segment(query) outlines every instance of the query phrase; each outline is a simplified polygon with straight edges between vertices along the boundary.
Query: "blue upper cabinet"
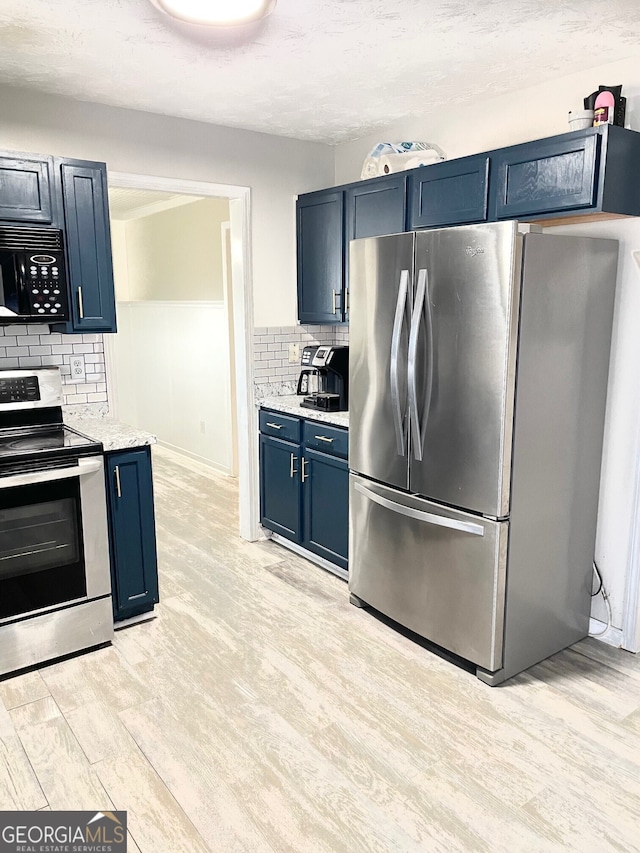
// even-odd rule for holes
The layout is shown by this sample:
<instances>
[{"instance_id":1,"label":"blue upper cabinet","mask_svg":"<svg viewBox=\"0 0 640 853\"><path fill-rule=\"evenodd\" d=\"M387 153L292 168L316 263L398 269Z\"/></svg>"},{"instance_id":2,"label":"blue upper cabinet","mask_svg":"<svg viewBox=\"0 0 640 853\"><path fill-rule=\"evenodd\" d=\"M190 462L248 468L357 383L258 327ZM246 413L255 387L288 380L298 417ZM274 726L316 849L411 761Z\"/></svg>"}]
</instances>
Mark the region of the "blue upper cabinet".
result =
<instances>
[{"instance_id":1,"label":"blue upper cabinet","mask_svg":"<svg viewBox=\"0 0 640 853\"><path fill-rule=\"evenodd\" d=\"M116 317L107 190L106 168L104 164L72 160L56 160L57 175L61 188L70 282L70 303L72 316L70 322L58 328L68 332L116 332Z\"/></svg>"},{"instance_id":2,"label":"blue upper cabinet","mask_svg":"<svg viewBox=\"0 0 640 853\"><path fill-rule=\"evenodd\" d=\"M447 225L481 222L487 220L490 158L486 153L440 163L412 170L408 174L408 230Z\"/></svg>"},{"instance_id":3,"label":"blue upper cabinet","mask_svg":"<svg viewBox=\"0 0 640 853\"><path fill-rule=\"evenodd\" d=\"M345 188L345 230L347 245L350 240L368 237L373 237L403 232L406 228L407 173L402 173L371 181L363 181Z\"/></svg>"},{"instance_id":4,"label":"blue upper cabinet","mask_svg":"<svg viewBox=\"0 0 640 853\"><path fill-rule=\"evenodd\" d=\"M403 173L370 181L363 181L347 187L345 191L345 319L348 319L349 273L349 240L398 233L406 231L407 183L407 176Z\"/></svg>"},{"instance_id":5,"label":"blue upper cabinet","mask_svg":"<svg viewBox=\"0 0 640 853\"><path fill-rule=\"evenodd\" d=\"M348 320L349 240L410 230L506 219L554 220L617 215L640 216L640 133L609 125L560 135L419 168L381 178L376 178L299 196L297 214L299 320L304 323L336 323Z\"/></svg>"},{"instance_id":6,"label":"blue upper cabinet","mask_svg":"<svg viewBox=\"0 0 640 853\"><path fill-rule=\"evenodd\" d=\"M571 133L564 141L555 138L512 147L496 153L494 160L494 179L496 183L496 218L501 219L551 212L593 207L596 203L597 191L597 170L601 137L592 133Z\"/></svg>"},{"instance_id":7,"label":"blue upper cabinet","mask_svg":"<svg viewBox=\"0 0 640 853\"><path fill-rule=\"evenodd\" d=\"M406 175L402 174L357 183L346 187L306 194L299 197L297 205L298 314L301 323L342 323L348 319L348 244L351 239L401 232L406 229Z\"/></svg>"},{"instance_id":8,"label":"blue upper cabinet","mask_svg":"<svg viewBox=\"0 0 640 853\"><path fill-rule=\"evenodd\" d=\"M552 219L565 218L574 213L580 217L591 214L613 214L640 215L640 133L615 126L604 126L570 133L518 145L492 152L490 218Z\"/></svg>"},{"instance_id":9,"label":"blue upper cabinet","mask_svg":"<svg viewBox=\"0 0 640 853\"><path fill-rule=\"evenodd\" d=\"M300 323L333 324L343 322L345 314L344 295L344 195L342 190L328 190L301 195L297 202L297 268L298 314Z\"/></svg>"},{"instance_id":10,"label":"blue upper cabinet","mask_svg":"<svg viewBox=\"0 0 640 853\"><path fill-rule=\"evenodd\" d=\"M51 179L52 167L52 159L44 156L11 153L0 155L0 220L5 220L28 223L53 223L53 217Z\"/></svg>"}]
</instances>

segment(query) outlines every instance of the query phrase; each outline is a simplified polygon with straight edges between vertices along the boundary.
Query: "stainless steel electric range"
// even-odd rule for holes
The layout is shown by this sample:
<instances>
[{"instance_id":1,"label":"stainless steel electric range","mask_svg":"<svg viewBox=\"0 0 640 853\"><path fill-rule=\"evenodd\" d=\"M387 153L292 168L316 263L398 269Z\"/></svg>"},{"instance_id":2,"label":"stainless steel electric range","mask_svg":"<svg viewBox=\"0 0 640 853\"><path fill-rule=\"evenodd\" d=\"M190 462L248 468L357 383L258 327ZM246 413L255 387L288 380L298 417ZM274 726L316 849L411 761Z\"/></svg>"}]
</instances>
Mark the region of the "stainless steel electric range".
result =
<instances>
[{"instance_id":1,"label":"stainless steel electric range","mask_svg":"<svg viewBox=\"0 0 640 853\"><path fill-rule=\"evenodd\" d=\"M101 444L62 424L62 385L58 367L0 371L0 675L106 643L113 638L113 626L103 453Z\"/></svg>"}]
</instances>

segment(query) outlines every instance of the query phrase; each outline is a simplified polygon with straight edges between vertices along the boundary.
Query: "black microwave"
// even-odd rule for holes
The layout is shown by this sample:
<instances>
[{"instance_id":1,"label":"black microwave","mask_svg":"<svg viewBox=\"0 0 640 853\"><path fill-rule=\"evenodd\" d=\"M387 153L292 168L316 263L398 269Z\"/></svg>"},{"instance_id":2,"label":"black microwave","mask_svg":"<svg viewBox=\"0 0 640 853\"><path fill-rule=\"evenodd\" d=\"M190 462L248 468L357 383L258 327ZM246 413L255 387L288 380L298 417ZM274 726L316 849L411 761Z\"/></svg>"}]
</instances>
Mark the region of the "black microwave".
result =
<instances>
[{"instance_id":1,"label":"black microwave","mask_svg":"<svg viewBox=\"0 0 640 853\"><path fill-rule=\"evenodd\" d=\"M69 319L68 290L62 231L58 229L20 226L0 225L0 324L34 322L55 322Z\"/></svg>"}]
</instances>

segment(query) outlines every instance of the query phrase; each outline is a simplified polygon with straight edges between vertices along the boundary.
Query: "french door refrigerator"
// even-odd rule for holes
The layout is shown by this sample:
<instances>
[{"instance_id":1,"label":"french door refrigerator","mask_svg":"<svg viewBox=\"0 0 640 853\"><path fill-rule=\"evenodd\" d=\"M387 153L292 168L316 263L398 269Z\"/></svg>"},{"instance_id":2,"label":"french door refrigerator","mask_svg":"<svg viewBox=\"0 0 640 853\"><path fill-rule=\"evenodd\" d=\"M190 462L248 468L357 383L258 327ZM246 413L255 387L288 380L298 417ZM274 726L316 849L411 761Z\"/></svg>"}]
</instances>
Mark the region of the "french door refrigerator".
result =
<instances>
[{"instance_id":1,"label":"french door refrigerator","mask_svg":"<svg viewBox=\"0 0 640 853\"><path fill-rule=\"evenodd\" d=\"M552 235L516 222L508 221L355 240L350 243L350 590L352 604L369 606L436 645L474 665L477 676L493 686L587 635L618 247L614 240Z\"/></svg>"}]
</instances>

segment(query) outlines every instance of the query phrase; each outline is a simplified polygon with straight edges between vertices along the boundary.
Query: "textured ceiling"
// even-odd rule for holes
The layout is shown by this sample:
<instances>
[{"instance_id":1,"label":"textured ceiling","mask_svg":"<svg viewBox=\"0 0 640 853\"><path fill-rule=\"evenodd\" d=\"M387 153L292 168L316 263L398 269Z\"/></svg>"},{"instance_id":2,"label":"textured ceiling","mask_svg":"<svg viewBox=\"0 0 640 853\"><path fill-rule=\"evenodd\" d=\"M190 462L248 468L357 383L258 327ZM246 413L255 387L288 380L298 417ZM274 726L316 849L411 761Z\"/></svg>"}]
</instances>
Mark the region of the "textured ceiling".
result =
<instances>
[{"instance_id":1,"label":"textured ceiling","mask_svg":"<svg viewBox=\"0 0 640 853\"><path fill-rule=\"evenodd\" d=\"M443 0L280 0L271 16L260 24L229 34L174 23L146 0L0 0L0 81L90 101L300 138L334 143L354 139L405 116L440 109L452 103L518 89L618 59L640 54L640 2L629 0Z\"/></svg>"}]
</instances>

